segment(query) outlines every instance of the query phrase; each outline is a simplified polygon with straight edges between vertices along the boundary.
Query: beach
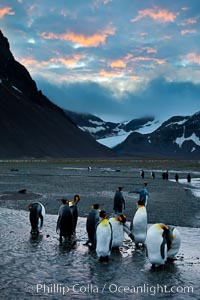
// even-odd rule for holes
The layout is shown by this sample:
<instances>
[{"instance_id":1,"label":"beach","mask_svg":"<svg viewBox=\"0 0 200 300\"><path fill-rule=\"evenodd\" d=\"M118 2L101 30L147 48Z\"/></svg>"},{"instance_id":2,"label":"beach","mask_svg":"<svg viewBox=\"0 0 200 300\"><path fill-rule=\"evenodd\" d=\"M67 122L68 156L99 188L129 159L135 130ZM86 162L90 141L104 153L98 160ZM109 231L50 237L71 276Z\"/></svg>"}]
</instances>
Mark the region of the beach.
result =
<instances>
[{"instance_id":1,"label":"beach","mask_svg":"<svg viewBox=\"0 0 200 300\"><path fill-rule=\"evenodd\" d=\"M0 264L1 272L0 287L2 300L28 299L50 299L54 300L81 299L125 299L138 300L161 299L166 300L172 297L177 300L188 299L198 299L199 293L200 260L199 255L199 201L198 190L195 186L200 178L196 162L176 163L177 168L170 162L136 161L78 161L55 161L20 161L1 163L0 182L0 229L1 245L0 250L1 260ZM148 228L153 223L162 222L170 225L176 225L181 235L181 246L175 260L171 262L166 262L163 270L152 270L145 247L137 248L130 238L125 234L123 244L118 251L112 251L108 263L100 263L95 251L86 246L87 237L86 226L86 219L92 203L99 203L102 210L106 210L108 218L113 215L113 199L117 187L122 185L126 203L125 212L127 218L128 227L135 213L138 194L129 194L130 189L139 189L143 186L144 182L148 183L149 196L147 208ZM79 215L76 233L71 242L60 244L56 228L58 210L63 197L72 200L75 194L80 194L81 200L78 204ZM28 204L39 201L44 204L46 212L43 228L37 237L31 237ZM169 174L169 180L162 180L162 172L168 170ZM186 178L188 171L192 176L192 182L188 185ZM174 177L177 171L179 175L179 182L175 182ZM139 176L142 168L145 174L144 180ZM155 180L150 176L153 169L155 173Z\"/></svg>"},{"instance_id":2,"label":"beach","mask_svg":"<svg viewBox=\"0 0 200 300\"><path fill-rule=\"evenodd\" d=\"M138 194L128 192L133 189L139 190L143 187L144 181L148 183L149 198L147 209L149 223L155 223L160 222L179 226L200 227L200 205L199 198L194 195L191 190L192 182L189 184L185 181L189 171L192 176L192 181L200 177L200 173L198 173L198 162L194 161L174 162L176 161L133 161L125 160L111 161L104 160L97 161L41 162L12 162L1 164L0 183L0 207L24 210L26 211L29 204L34 201L40 201L45 207L46 213L57 215L62 198L68 198L71 202L75 194L79 194L81 199L78 206L79 216L86 217L92 204L96 203L100 204L100 208L106 211L108 216L113 214L113 201L115 192L118 186L122 186L126 204L124 212L128 221L131 221L136 209L136 203L139 198ZM169 180L162 180L162 172L169 171ZM144 179L140 178L140 169L144 169L145 175ZM175 182L174 177L178 171L179 177L179 182ZM153 169L155 174L155 179L152 178L151 173ZM92 170L87 170L89 166ZM19 192L25 190L23 194Z\"/></svg>"}]
</instances>

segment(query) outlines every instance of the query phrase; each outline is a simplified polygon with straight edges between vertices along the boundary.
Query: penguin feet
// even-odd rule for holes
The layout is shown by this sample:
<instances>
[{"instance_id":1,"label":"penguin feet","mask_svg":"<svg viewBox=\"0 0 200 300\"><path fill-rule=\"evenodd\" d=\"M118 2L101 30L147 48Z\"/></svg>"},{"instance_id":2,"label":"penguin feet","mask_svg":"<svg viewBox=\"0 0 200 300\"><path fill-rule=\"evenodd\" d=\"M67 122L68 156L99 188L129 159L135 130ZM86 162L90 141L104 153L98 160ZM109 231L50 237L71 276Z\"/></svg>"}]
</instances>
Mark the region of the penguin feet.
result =
<instances>
[{"instance_id":1,"label":"penguin feet","mask_svg":"<svg viewBox=\"0 0 200 300\"><path fill-rule=\"evenodd\" d=\"M145 244L143 243L137 243L135 244L136 248L145 248Z\"/></svg>"},{"instance_id":2,"label":"penguin feet","mask_svg":"<svg viewBox=\"0 0 200 300\"><path fill-rule=\"evenodd\" d=\"M108 262L109 260L109 256L104 256L106 257L101 256L100 258L99 256L99 261L102 262Z\"/></svg>"},{"instance_id":3,"label":"penguin feet","mask_svg":"<svg viewBox=\"0 0 200 300\"><path fill-rule=\"evenodd\" d=\"M33 236L35 236L39 235L39 231L37 230L31 230L30 234Z\"/></svg>"},{"instance_id":4,"label":"penguin feet","mask_svg":"<svg viewBox=\"0 0 200 300\"><path fill-rule=\"evenodd\" d=\"M112 252L120 252L120 248L118 247L113 247L112 250Z\"/></svg>"},{"instance_id":5,"label":"penguin feet","mask_svg":"<svg viewBox=\"0 0 200 300\"><path fill-rule=\"evenodd\" d=\"M164 265L160 265L152 264L151 269L154 270L163 270L164 269Z\"/></svg>"},{"instance_id":6,"label":"penguin feet","mask_svg":"<svg viewBox=\"0 0 200 300\"><path fill-rule=\"evenodd\" d=\"M177 260L177 258L175 257L168 257L167 260L167 262L173 262Z\"/></svg>"}]
</instances>

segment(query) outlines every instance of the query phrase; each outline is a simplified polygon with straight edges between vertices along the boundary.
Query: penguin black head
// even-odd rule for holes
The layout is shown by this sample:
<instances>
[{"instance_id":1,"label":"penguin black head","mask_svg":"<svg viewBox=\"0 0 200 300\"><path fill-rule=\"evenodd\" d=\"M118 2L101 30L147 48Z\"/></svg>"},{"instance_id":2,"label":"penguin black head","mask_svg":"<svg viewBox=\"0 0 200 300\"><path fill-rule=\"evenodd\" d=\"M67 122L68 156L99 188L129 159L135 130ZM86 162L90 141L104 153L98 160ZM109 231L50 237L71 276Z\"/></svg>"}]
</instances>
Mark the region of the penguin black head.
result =
<instances>
[{"instance_id":1,"label":"penguin black head","mask_svg":"<svg viewBox=\"0 0 200 300\"><path fill-rule=\"evenodd\" d=\"M100 206L99 204L92 204L91 208L98 210Z\"/></svg>"},{"instance_id":2,"label":"penguin black head","mask_svg":"<svg viewBox=\"0 0 200 300\"><path fill-rule=\"evenodd\" d=\"M126 216L122 214L120 215L119 215L118 219L121 223L125 224L126 220Z\"/></svg>"},{"instance_id":3,"label":"penguin black head","mask_svg":"<svg viewBox=\"0 0 200 300\"><path fill-rule=\"evenodd\" d=\"M99 216L100 217L104 219L106 218L106 211L100 211Z\"/></svg>"},{"instance_id":4,"label":"penguin black head","mask_svg":"<svg viewBox=\"0 0 200 300\"><path fill-rule=\"evenodd\" d=\"M63 205L64 204L69 204L69 200L67 199L61 199Z\"/></svg>"},{"instance_id":5,"label":"penguin black head","mask_svg":"<svg viewBox=\"0 0 200 300\"><path fill-rule=\"evenodd\" d=\"M117 188L119 189L117 190L122 191L123 189L123 187L121 186Z\"/></svg>"},{"instance_id":6,"label":"penguin black head","mask_svg":"<svg viewBox=\"0 0 200 300\"><path fill-rule=\"evenodd\" d=\"M80 201L80 197L77 193L75 196L74 194L74 202L77 203Z\"/></svg>"},{"instance_id":7,"label":"penguin black head","mask_svg":"<svg viewBox=\"0 0 200 300\"><path fill-rule=\"evenodd\" d=\"M161 224L160 223L162 230L163 228L163 237L166 239L168 235L169 231L169 227L167 225Z\"/></svg>"}]
</instances>

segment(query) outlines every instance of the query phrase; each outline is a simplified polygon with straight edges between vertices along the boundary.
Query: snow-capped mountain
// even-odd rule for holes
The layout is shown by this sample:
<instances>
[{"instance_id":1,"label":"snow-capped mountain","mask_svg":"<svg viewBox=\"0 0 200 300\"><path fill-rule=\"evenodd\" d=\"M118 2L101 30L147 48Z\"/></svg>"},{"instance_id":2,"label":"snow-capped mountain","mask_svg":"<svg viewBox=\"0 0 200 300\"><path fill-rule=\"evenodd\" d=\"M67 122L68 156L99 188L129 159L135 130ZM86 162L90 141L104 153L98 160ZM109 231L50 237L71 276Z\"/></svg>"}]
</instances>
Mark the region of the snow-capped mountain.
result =
<instances>
[{"instance_id":1,"label":"snow-capped mountain","mask_svg":"<svg viewBox=\"0 0 200 300\"><path fill-rule=\"evenodd\" d=\"M138 119L132 119L134 120L119 123L109 122L104 121L100 118L94 115L90 114L86 114L69 111L65 110L65 112L73 121L82 130L87 132L93 136L98 142L110 148L111 148L124 141L131 133L135 131L143 133L148 133L153 131L161 125L160 121L156 121L153 117L146 117Z\"/></svg>"},{"instance_id":2,"label":"snow-capped mountain","mask_svg":"<svg viewBox=\"0 0 200 300\"><path fill-rule=\"evenodd\" d=\"M122 123L116 123L106 122L99 118L93 115L74 113L68 111L67 114L81 129L91 134L98 142L111 148L119 155L126 156L131 156L155 158L200 158L200 111L191 116L174 116L164 122L158 121L151 117L147 118L135 119L131 121Z\"/></svg>"},{"instance_id":3,"label":"snow-capped mountain","mask_svg":"<svg viewBox=\"0 0 200 300\"><path fill-rule=\"evenodd\" d=\"M171 118L165 122L157 129L151 133L145 134L134 132L129 135L125 141L113 148L113 150L122 155L134 155L145 157L149 157L186 158L195 158L200 159L200 112L198 112L193 115L184 117L180 116L175 116Z\"/></svg>"}]
</instances>

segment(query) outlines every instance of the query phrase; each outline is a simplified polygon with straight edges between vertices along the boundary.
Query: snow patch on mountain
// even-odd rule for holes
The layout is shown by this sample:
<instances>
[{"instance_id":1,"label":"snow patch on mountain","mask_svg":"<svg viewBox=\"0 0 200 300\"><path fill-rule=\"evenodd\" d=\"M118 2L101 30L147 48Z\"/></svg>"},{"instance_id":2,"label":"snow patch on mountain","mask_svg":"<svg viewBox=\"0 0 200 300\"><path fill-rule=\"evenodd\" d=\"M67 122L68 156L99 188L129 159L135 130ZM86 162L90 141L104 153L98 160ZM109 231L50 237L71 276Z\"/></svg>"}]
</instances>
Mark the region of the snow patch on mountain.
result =
<instances>
[{"instance_id":1,"label":"snow patch on mountain","mask_svg":"<svg viewBox=\"0 0 200 300\"><path fill-rule=\"evenodd\" d=\"M89 134L100 132L98 131L106 130L106 128L101 126L97 127L88 127L84 126L80 127L79 125L79 128L85 131L91 133Z\"/></svg>"},{"instance_id":2,"label":"snow patch on mountain","mask_svg":"<svg viewBox=\"0 0 200 300\"><path fill-rule=\"evenodd\" d=\"M180 137L176 138L175 143L178 144L179 148L182 148L182 146L185 141L189 141L189 140L193 141L196 145L200 146L200 140L196 135L194 132L190 137L186 138L184 137L184 133L182 137Z\"/></svg>"},{"instance_id":3,"label":"snow patch on mountain","mask_svg":"<svg viewBox=\"0 0 200 300\"><path fill-rule=\"evenodd\" d=\"M172 122L166 125L166 127L168 127L174 125L183 125L187 120L188 122L188 118L185 119L180 121L174 122Z\"/></svg>"},{"instance_id":4,"label":"snow patch on mountain","mask_svg":"<svg viewBox=\"0 0 200 300\"><path fill-rule=\"evenodd\" d=\"M143 134L147 134L151 133L161 126L162 122L161 121L157 121L153 120L155 121L150 121L148 122L139 129L132 131L127 132L123 130L118 131L116 136L108 137L101 139L99 139L96 141L110 148L112 148L125 141L128 136L133 132L137 132ZM149 143L151 143L150 136L149 138Z\"/></svg>"},{"instance_id":5,"label":"snow patch on mountain","mask_svg":"<svg viewBox=\"0 0 200 300\"><path fill-rule=\"evenodd\" d=\"M114 136L101 139L97 140L97 142L110 148L112 148L121 143L129 136L130 132L121 131L121 135L119 132L118 135Z\"/></svg>"}]
</instances>

